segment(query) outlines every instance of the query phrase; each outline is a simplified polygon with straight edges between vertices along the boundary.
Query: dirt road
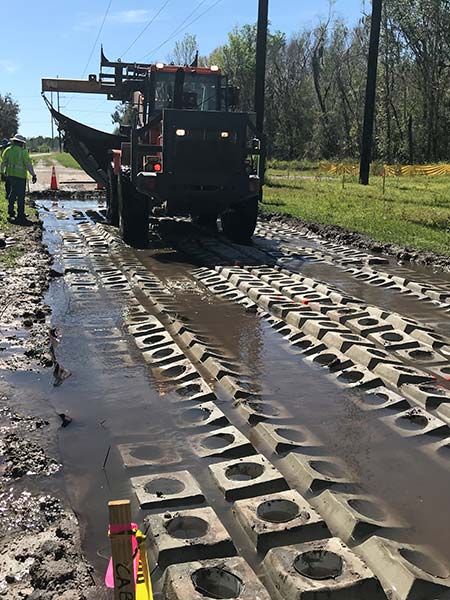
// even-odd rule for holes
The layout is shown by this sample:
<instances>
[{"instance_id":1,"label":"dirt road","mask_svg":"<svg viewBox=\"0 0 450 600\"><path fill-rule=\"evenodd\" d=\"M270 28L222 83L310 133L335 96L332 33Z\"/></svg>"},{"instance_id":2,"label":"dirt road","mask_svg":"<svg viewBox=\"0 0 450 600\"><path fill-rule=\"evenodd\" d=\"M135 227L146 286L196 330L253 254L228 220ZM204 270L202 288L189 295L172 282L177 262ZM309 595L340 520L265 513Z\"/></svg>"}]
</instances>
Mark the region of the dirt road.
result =
<instances>
[{"instance_id":1,"label":"dirt road","mask_svg":"<svg viewBox=\"0 0 450 600\"><path fill-rule=\"evenodd\" d=\"M185 600L195 598L290 599L315 592L350 599L450 598L448 523L450 436L450 278L338 244L284 223L261 221L252 246L239 246L183 220L155 219L151 224L149 249L136 251L124 245L115 229L104 224L104 211L94 203L41 201L45 241L63 277L54 279L46 299L52 311L51 325L57 332L56 358L65 376L50 388L48 379L8 372L4 379L28 398L46 397L56 412L71 416L71 425L59 430L59 459L63 467L65 489L81 524L83 547L100 583L108 555L107 500L130 497L136 519L147 530L156 597Z\"/></svg>"}]
</instances>

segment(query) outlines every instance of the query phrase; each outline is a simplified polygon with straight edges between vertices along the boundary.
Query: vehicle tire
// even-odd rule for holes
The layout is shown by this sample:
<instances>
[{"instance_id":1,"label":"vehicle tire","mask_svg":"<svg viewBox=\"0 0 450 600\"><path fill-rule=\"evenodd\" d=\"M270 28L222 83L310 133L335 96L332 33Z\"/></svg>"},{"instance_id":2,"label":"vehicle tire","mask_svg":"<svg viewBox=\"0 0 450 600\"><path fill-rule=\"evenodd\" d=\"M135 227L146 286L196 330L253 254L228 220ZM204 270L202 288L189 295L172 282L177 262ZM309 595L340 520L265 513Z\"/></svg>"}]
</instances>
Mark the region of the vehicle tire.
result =
<instances>
[{"instance_id":1,"label":"vehicle tire","mask_svg":"<svg viewBox=\"0 0 450 600\"><path fill-rule=\"evenodd\" d=\"M232 240L238 243L247 243L250 241L256 226L258 211L258 197L255 196L229 208L221 216L221 223L224 234Z\"/></svg>"},{"instance_id":2,"label":"vehicle tire","mask_svg":"<svg viewBox=\"0 0 450 600\"><path fill-rule=\"evenodd\" d=\"M114 226L119 226L119 212L118 189L118 176L114 174L114 170L110 167L108 170L107 199L107 219L110 224Z\"/></svg>"},{"instance_id":3,"label":"vehicle tire","mask_svg":"<svg viewBox=\"0 0 450 600\"><path fill-rule=\"evenodd\" d=\"M193 222L202 227L210 229L217 230L217 222L218 214L204 214L200 215L192 215Z\"/></svg>"},{"instance_id":4,"label":"vehicle tire","mask_svg":"<svg viewBox=\"0 0 450 600\"><path fill-rule=\"evenodd\" d=\"M119 175L118 184L119 225L122 237L125 242L131 246L138 248L144 248L148 246L149 228L149 215L148 200L147 196L139 193L131 182L129 172L121 171Z\"/></svg>"}]
</instances>

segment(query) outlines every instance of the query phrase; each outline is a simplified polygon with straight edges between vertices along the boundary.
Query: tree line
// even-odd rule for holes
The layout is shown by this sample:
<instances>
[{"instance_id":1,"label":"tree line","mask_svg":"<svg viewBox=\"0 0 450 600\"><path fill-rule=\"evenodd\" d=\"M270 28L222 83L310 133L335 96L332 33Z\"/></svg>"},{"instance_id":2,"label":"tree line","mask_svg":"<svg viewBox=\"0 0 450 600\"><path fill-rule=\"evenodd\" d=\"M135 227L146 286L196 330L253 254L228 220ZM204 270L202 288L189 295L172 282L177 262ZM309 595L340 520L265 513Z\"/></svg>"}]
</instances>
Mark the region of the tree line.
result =
<instances>
[{"instance_id":1,"label":"tree line","mask_svg":"<svg viewBox=\"0 0 450 600\"><path fill-rule=\"evenodd\" d=\"M269 156L289 160L359 159L367 68L367 59L370 29L370 15L364 15L353 26L331 16L314 27L288 36L279 31L269 32L268 45L266 92L266 128ZM450 68L450 0L384 0L380 47L373 159L393 163L417 163L447 160L450 154L450 97L449 90ZM230 78L230 82L240 87L242 111L253 110L256 34L256 25L245 25L230 32L227 43L201 59L204 64L218 64ZM189 35L176 45L170 58L188 63L197 49L194 36Z\"/></svg>"}]
</instances>

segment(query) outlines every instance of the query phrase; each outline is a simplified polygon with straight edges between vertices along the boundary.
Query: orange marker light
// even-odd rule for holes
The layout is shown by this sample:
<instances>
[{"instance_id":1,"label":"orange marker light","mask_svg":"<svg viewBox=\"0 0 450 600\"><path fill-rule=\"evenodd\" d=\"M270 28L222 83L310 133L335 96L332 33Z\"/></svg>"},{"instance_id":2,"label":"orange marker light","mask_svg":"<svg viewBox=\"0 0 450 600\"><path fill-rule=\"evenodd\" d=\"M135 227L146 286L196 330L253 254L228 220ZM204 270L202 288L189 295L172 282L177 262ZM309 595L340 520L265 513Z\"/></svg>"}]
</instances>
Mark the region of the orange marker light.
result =
<instances>
[{"instance_id":1,"label":"orange marker light","mask_svg":"<svg viewBox=\"0 0 450 600\"><path fill-rule=\"evenodd\" d=\"M161 172L161 170L162 168L160 163L155 163L153 166L153 170L156 172Z\"/></svg>"}]
</instances>

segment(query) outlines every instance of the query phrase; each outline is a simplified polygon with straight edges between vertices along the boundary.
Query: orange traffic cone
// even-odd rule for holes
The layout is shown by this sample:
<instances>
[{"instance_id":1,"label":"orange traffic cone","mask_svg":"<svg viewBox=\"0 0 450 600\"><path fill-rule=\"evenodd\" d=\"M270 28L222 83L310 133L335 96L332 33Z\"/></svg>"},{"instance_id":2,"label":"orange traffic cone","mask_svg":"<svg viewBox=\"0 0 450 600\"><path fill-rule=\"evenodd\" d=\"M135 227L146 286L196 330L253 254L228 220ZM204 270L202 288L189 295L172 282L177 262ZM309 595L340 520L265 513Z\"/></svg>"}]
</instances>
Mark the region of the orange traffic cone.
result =
<instances>
[{"instance_id":1,"label":"orange traffic cone","mask_svg":"<svg viewBox=\"0 0 450 600\"><path fill-rule=\"evenodd\" d=\"M58 186L57 182L55 166L53 164L52 169L51 178L51 182L50 189L55 191L58 190Z\"/></svg>"}]
</instances>

